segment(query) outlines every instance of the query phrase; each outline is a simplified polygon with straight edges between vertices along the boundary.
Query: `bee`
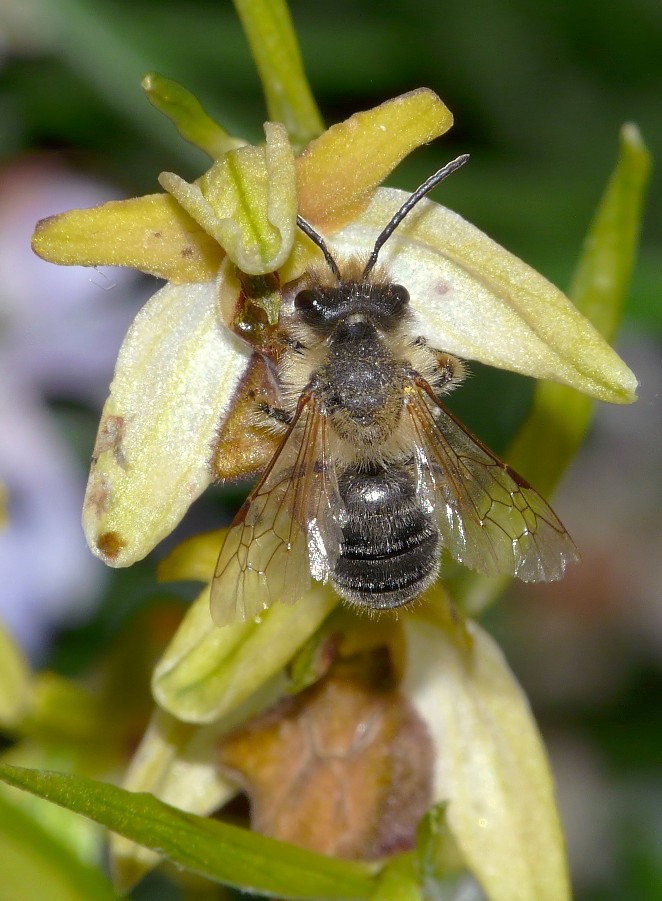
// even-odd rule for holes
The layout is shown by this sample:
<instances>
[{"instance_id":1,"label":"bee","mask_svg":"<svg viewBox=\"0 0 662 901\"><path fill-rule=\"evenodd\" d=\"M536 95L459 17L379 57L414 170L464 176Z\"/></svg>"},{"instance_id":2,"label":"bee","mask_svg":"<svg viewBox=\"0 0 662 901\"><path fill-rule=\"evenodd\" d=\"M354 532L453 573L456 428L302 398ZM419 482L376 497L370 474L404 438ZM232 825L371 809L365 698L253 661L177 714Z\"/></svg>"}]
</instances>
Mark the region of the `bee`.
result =
<instances>
[{"instance_id":1,"label":"bee","mask_svg":"<svg viewBox=\"0 0 662 901\"><path fill-rule=\"evenodd\" d=\"M211 590L211 612L217 625L253 618L276 602L295 603L311 585L311 579L330 584L344 601L369 611L392 610L414 602L438 577L443 549L463 565L488 575L511 574L525 581L559 580L567 564L578 559L577 548L554 512L535 490L462 425L441 399L461 382L465 373L462 361L432 347L414 332L406 287L393 282L378 264L379 250L412 208L438 183L469 159L465 154L436 172L411 195L381 232L366 263L353 259L337 263L320 235L300 216L297 225L324 254L325 268L310 273L294 297L293 312L283 321L285 351L278 366L282 405L260 404L261 416L284 431L278 449L232 523L220 553Z\"/></svg>"}]
</instances>

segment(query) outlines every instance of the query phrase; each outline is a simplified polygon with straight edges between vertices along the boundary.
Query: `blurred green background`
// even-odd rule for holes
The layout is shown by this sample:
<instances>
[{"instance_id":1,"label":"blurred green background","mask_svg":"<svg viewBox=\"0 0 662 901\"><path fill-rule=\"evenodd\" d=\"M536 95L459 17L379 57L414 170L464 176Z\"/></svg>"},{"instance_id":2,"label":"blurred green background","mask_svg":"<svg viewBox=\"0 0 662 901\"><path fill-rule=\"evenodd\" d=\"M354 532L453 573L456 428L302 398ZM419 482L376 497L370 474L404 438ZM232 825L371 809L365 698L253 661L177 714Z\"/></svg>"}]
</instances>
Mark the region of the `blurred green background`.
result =
<instances>
[{"instance_id":1,"label":"blurred green background","mask_svg":"<svg viewBox=\"0 0 662 901\"><path fill-rule=\"evenodd\" d=\"M636 122L655 158L662 147L662 5L656 0L626 2L519 0L458 3L441 0L341 0L325 4L292 0L291 8L311 86L328 124L417 86L433 87L454 113L456 125L447 136L405 161L390 182L410 189L459 152L470 152L471 163L434 194L563 288L568 286L588 223L617 155L618 130L624 121ZM567 832L577 898L583 901L662 898L662 678L661 447L662 304L660 297L662 214L659 178L654 170L641 249L618 346L642 382L641 400L633 408L600 408L590 437L554 502L584 555L584 564L559 585L515 590L488 618L531 699L551 751ZM7 231L23 215L26 198L70 177L94 185L100 199L155 192L158 172L171 169L191 180L206 167L206 157L180 139L173 127L148 104L139 86L142 74L153 69L186 85L228 130L258 140L265 115L259 80L230 0L132 0L4 0L0 16L0 210ZM110 576L95 561L94 594L82 613L37 610L27 596L24 630L46 630L30 652L66 674L80 674L137 612L167 597L153 582L153 561ZM532 386L523 378L474 367L475 375L458 396L456 409L493 447L502 450L525 413ZM76 462L75 503L79 505L103 393L85 398L55 378L38 381L42 410ZM208 493L174 538L224 522L241 494L240 487ZM0 297L0 355L6 346L18 305L5 269ZM123 305L121 287L87 275L96 305ZM115 347L107 334L98 378L101 386L110 380ZM162 882L153 880L134 892L135 898L166 897ZM132 310L153 287L138 279L131 283ZM13 276L24 258L4 253L0 258ZM57 213L68 205L59 192L56 205L37 214ZM49 303L48 279L42 270L38 289ZM23 542L39 540L37 532L25 531ZM39 463L27 477L40 483Z\"/></svg>"}]
</instances>

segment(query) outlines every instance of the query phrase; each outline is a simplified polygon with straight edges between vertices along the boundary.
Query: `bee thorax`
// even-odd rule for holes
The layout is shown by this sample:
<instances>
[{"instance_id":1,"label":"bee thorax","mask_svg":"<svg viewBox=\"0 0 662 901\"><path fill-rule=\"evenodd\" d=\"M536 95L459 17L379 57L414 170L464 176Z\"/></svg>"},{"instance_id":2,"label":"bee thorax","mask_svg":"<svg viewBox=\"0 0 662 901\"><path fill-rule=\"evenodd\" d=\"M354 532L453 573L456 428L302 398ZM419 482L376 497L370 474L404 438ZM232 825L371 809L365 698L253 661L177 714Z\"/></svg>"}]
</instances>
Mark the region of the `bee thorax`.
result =
<instances>
[{"instance_id":1,"label":"bee thorax","mask_svg":"<svg viewBox=\"0 0 662 901\"><path fill-rule=\"evenodd\" d=\"M396 429L403 409L404 370L378 336L370 337L362 334L360 338L344 335L332 344L327 360L318 372L318 395L333 429L340 438L357 447L372 446L385 443Z\"/></svg>"}]
</instances>

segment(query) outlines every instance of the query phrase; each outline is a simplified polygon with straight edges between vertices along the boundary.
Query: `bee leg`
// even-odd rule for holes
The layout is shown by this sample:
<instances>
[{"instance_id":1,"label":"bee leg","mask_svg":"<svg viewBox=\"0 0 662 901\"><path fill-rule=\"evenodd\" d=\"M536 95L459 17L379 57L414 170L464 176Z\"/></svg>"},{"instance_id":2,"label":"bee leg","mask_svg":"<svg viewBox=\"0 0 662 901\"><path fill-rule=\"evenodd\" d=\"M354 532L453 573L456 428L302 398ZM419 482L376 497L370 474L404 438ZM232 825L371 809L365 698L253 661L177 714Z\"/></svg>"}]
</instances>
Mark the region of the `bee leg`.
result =
<instances>
[{"instance_id":1,"label":"bee leg","mask_svg":"<svg viewBox=\"0 0 662 901\"><path fill-rule=\"evenodd\" d=\"M256 405L257 412L267 418L272 420L277 423L283 425L290 425L293 421L294 417L293 413L282 408L263 402L258 402Z\"/></svg>"},{"instance_id":2,"label":"bee leg","mask_svg":"<svg viewBox=\"0 0 662 901\"><path fill-rule=\"evenodd\" d=\"M302 351L307 349L305 345L299 340L292 337L286 334L283 338L283 343L288 349L298 353Z\"/></svg>"},{"instance_id":3,"label":"bee leg","mask_svg":"<svg viewBox=\"0 0 662 901\"><path fill-rule=\"evenodd\" d=\"M435 376L433 381L434 387L437 393L446 393L452 390L460 384L467 377L467 370L463 361L449 354L435 350L436 366Z\"/></svg>"},{"instance_id":4,"label":"bee leg","mask_svg":"<svg viewBox=\"0 0 662 901\"><path fill-rule=\"evenodd\" d=\"M405 368L406 377L421 387L421 379L427 386L426 390L431 388L433 395L441 395L449 392L462 383L468 373L464 362L450 354L430 348L426 339L422 336L414 340L415 346L426 347L429 355L428 362L425 372L425 379L420 372L412 368Z\"/></svg>"}]
</instances>

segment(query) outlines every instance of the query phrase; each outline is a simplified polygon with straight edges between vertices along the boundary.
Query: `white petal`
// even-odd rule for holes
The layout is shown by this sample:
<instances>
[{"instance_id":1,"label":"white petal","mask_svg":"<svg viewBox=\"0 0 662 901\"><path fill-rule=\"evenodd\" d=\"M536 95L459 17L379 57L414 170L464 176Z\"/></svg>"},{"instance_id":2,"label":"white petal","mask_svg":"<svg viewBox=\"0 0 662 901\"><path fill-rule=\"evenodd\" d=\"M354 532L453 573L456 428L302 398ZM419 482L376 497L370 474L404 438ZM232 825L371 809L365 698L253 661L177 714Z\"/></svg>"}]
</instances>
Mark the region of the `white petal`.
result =
<instances>
[{"instance_id":1,"label":"white petal","mask_svg":"<svg viewBox=\"0 0 662 901\"><path fill-rule=\"evenodd\" d=\"M565 295L543 277L455 213L431 201L423 199L386 242L379 258L395 281L404 285L410 294L420 331L436 349L538 378L566 383L594 397L613 402L633 401L637 382L631 371ZM365 255L371 252L375 239L408 195L396 189L380 189L364 214L329 240L333 252Z\"/></svg>"},{"instance_id":2,"label":"white petal","mask_svg":"<svg viewBox=\"0 0 662 901\"><path fill-rule=\"evenodd\" d=\"M436 750L434 801L447 803L448 824L468 865L492 901L566 901L570 897L564 849L547 758L529 705L496 644L475 624L469 624L474 646L464 655L442 631L427 623L408 617L404 620L407 642L407 664L402 688L427 724Z\"/></svg>"},{"instance_id":3,"label":"white petal","mask_svg":"<svg viewBox=\"0 0 662 901\"><path fill-rule=\"evenodd\" d=\"M109 397L103 410L86 496L82 522L92 551L112 566L126 566L143 557L176 526L190 505L212 480L210 461L217 432L250 358L249 348L224 326L219 316L219 283L168 285L155 294L137 316L121 348Z\"/></svg>"}]
</instances>

